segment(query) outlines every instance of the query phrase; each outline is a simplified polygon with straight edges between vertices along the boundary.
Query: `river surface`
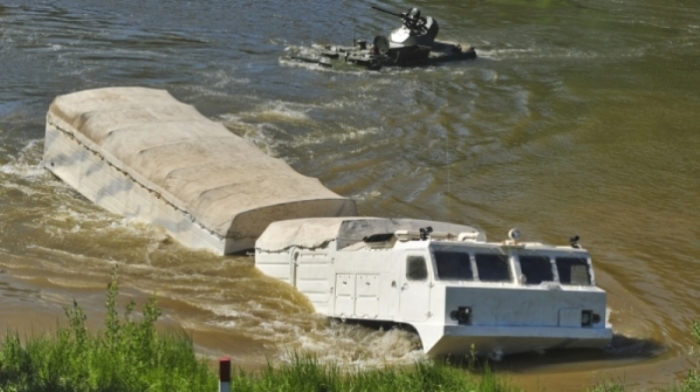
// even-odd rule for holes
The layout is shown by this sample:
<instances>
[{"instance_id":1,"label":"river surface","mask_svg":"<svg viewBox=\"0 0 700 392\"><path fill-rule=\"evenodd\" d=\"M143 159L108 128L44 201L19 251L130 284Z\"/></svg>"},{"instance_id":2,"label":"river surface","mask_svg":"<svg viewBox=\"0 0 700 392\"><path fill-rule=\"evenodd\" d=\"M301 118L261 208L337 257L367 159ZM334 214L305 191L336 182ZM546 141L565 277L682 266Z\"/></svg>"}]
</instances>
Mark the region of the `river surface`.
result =
<instances>
[{"instance_id":1,"label":"river surface","mask_svg":"<svg viewBox=\"0 0 700 392\"><path fill-rule=\"evenodd\" d=\"M201 354L230 356L236 365L248 367L285 359L295 350L315 351L320 358L358 367L411 363L422 358L416 336L400 331L378 331L329 321L317 315L299 293L255 271L251 257L223 257L183 248L153 226L108 213L92 204L41 167L45 114L54 96L90 88L133 85L162 88L306 175L316 177L335 192L356 199L362 215L446 220L481 227L493 241L504 239L509 228L519 227L525 239L565 245L573 233L593 255L599 286L606 290L616 339L606 351L550 352L509 357L494 367L528 390L576 391L606 381L624 382L632 391L670 385L696 362L689 323L700 315L700 4L695 0L442 0L413 3L363 0L331 2L142 0L122 2L66 0L8 1L0 3L0 329L17 328L28 334L52 330L74 298L87 309L91 326L101 326L105 288L114 265L119 264L122 295L143 302L153 293L158 296L166 324L189 332ZM313 43L350 43L353 37L369 39L398 25L398 20L370 9L372 5L400 11L414 5L441 22L440 38L475 45L478 60L432 67L372 72L349 68L326 70L282 60L286 49Z\"/></svg>"}]
</instances>

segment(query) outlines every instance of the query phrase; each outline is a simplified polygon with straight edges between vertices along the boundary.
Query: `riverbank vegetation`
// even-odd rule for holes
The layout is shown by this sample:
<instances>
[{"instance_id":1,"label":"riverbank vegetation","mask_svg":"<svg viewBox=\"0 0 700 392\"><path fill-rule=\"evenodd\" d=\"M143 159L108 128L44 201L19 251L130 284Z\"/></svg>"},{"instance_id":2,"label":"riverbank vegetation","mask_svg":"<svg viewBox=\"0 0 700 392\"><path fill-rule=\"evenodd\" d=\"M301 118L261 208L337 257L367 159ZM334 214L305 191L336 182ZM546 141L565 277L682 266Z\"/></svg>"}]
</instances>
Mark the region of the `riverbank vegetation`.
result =
<instances>
[{"instance_id":1,"label":"riverbank vegetation","mask_svg":"<svg viewBox=\"0 0 700 392\"><path fill-rule=\"evenodd\" d=\"M398 391L415 392L449 392L453 391L462 392L498 392L521 391L516 387L510 386L503 378L495 376L488 368L470 372L439 362L417 362L411 366L348 372L332 365L321 365L312 357L295 357L291 363L275 367L269 366L258 374L238 372L233 378L232 391L252 391L259 392L268 391L291 392L297 391L320 392L332 391L343 392L365 391L370 392L394 392Z\"/></svg>"},{"instance_id":2,"label":"riverbank vegetation","mask_svg":"<svg viewBox=\"0 0 700 392\"><path fill-rule=\"evenodd\" d=\"M90 333L86 327L86 314L76 302L64 310L69 322L67 326L60 325L53 336L28 336L21 338L18 332L8 332L4 341L0 340L0 392L11 391L15 392L122 391L128 392L159 391L216 391L217 383L207 362L196 357L191 340L183 333L163 333L157 331L154 324L161 314L153 297L143 308L139 318L134 316L135 304L131 301L126 307L125 314L121 318L117 311L118 282L115 272L107 290L104 332Z\"/></svg>"},{"instance_id":3,"label":"riverbank vegetation","mask_svg":"<svg viewBox=\"0 0 700 392\"><path fill-rule=\"evenodd\" d=\"M76 302L65 310L69 325L59 325L55 335L31 336L20 336L18 332L8 332L4 339L0 339L0 392L33 392L104 391L108 392L177 391L218 391L218 379L208 360L196 357L191 339L184 333L161 332L154 325L161 313L153 296L137 317L134 302L129 302L121 318L117 311L118 282L115 270L107 291L105 325L101 332L90 332L86 327L86 314ZM473 357L467 360L466 367L435 361L418 362L411 366L379 369L347 371L334 365L320 364L313 356L295 355L290 363L267 367L255 372L233 369L231 391L311 391L316 392L329 391L461 391L506 392L521 390L489 371L488 366L478 366ZM700 378L695 371L691 371L681 385L670 390L682 392L700 391ZM606 384L590 389L596 392L617 392L626 390L623 385ZM693 323L693 335L700 345L700 324Z\"/></svg>"},{"instance_id":4,"label":"riverbank vegetation","mask_svg":"<svg viewBox=\"0 0 700 392\"><path fill-rule=\"evenodd\" d=\"M116 269L107 288L105 324L101 332L89 332L86 326L87 315L76 302L65 310L69 325L59 325L54 336L22 336L17 332L8 332L4 339L0 339L0 392L34 392L103 391L107 392L180 391L218 391L218 376L207 359L196 357L191 339L185 333L169 333L156 330L155 323L161 314L154 297L145 305L139 315L135 315L135 302L130 302L121 318L117 310L118 283ZM276 366L269 365L260 371L250 372L233 369L231 391L380 391L468 391L505 392L516 391L486 369L475 375L447 364L427 362L416 363L412 366L379 370L357 371L346 371L336 366L319 364L313 356L299 355L288 364Z\"/></svg>"}]
</instances>

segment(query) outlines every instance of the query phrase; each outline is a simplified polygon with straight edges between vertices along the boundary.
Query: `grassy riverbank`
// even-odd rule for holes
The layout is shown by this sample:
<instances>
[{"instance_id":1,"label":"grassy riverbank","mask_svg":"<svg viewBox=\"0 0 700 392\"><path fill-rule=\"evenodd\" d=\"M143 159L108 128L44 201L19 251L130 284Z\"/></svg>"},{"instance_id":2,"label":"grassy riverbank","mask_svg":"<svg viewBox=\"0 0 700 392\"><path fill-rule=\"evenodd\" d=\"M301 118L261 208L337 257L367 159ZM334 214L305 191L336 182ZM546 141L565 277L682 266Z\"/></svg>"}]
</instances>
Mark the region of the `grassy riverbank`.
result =
<instances>
[{"instance_id":1,"label":"grassy riverbank","mask_svg":"<svg viewBox=\"0 0 700 392\"><path fill-rule=\"evenodd\" d=\"M95 334L86 329L86 316L77 302L65 310L69 325L59 327L55 335L20 339L19 333L13 331L0 340L0 392L135 391L218 391L217 375L206 359L196 357L191 340L183 333L165 333L156 331L155 322L161 315L154 298L145 304L139 316L134 316L135 304L130 302L121 318L117 311L118 282L115 274L108 287L104 330ZM231 391L311 391L315 392L328 391L468 391L497 392L520 391L518 387L509 385L507 381L493 374L486 368L477 369L473 359L464 366L455 366L439 362L420 362L411 366L361 371L347 371L333 365L322 365L310 356L296 356L292 362L274 367L270 365L258 372L248 373L233 369ZM672 391L700 391L700 378L692 371L686 380ZM603 385L589 389L596 392L626 391L622 385ZM693 323L693 334L700 345L700 324Z\"/></svg>"},{"instance_id":2,"label":"grassy riverbank","mask_svg":"<svg viewBox=\"0 0 700 392\"><path fill-rule=\"evenodd\" d=\"M312 358L297 358L290 364L282 365L276 368L269 366L258 374L250 374L238 373L234 379L232 391L277 391L282 392L305 391L313 392L330 391L345 392L366 391L389 392L404 391L408 392L469 391L495 392L520 391L517 387L510 386L505 380L494 375L488 371L468 372L445 364L433 362L422 362L406 367L350 372L343 372L340 368L331 365L321 366Z\"/></svg>"},{"instance_id":3,"label":"grassy riverbank","mask_svg":"<svg viewBox=\"0 0 700 392\"><path fill-rule=\"evenodd\" d=\"M117 310L118 283L115 272L107 290L104 330L96 333L86 330L86 314L76 302L65 310L69 325L59 325L55 336L22 336L17 332L8 333L4 339L0 339L0 392L34 392L103 391L125 392L162 391L218 391L218 377L208 360L196 357L192 342L184 333L164 333L156 330L155 323L161 314L153 297L136 318L134 302L129 303L122 317ZM469 391L502 392L517 390L486 370L473 374L446 364L425 362L406 367L364 371L345 371L336 366L319 364L312 356L298 356L289 364L269 366L258 372L248 373L234 369L232 376L232 391Z\"/></svg>"},{"instance_id":4,"label":"grassy riverbank","mask_svg":"<svg viewBox=\"0 0 700 392\"><path fill-rule=\"evenodd\" d=\"M154 325L160 314L153 297L144 307L139 318L134 317L135 304L131 302L127 305L124 316L120 317L117 311L118 282L115 275L108 286L104 332L92 333L86 329L86 315L77 303L65 309L69 326L60 325L55 335L38 337L28 336L21 340L18 332L9 332L0 344L0 392L9 391L55 392L72 391L216 391L217 382L207 362L196 357L191 340L184 334L159 333Z\"/></svg>"}]
</instances>

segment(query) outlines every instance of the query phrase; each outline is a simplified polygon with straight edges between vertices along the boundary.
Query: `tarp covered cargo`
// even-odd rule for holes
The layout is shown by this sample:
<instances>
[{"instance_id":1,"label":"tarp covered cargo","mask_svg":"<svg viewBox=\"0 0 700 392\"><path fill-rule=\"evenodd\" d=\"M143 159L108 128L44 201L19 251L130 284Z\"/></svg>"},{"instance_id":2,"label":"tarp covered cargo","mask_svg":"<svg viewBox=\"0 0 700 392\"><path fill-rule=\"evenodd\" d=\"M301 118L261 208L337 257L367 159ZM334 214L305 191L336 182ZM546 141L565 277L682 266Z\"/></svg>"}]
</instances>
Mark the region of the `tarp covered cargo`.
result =
<instances>
[{"instance_id":1,"label":"tarp covered cargo","mask_svg":"<svg viewBox=\"0 0 700 392\"><path fill-rule=\"evenodd\" d=\"M332 241L336 241L336 248L340 250L349 245L362 241L366 237L379 234L389 234L401 230L407 230L411 232L417 232L422 228L430 227L434 232L452 236L456 238L459 234L467 233L482 241L487 240L484 233L470 226L443 222L413 219L400 219L369 217L340 218L307 218L273 222L263 233L255 244L255 249L270 252L278 252L293 247L310 249L324 246Z\"/></svg>"},{"instance_id":2,"label":"tarp covered cargo","mask_svg":"<svg viewBox=\"0 0 700 392\"><path fill-rule=\"evenodd\" d=\"M284 161L267 156L252 143L232 133L221 124L207 119L191 106L177 101L167 91L135 87L120 87L88 90L57 97L51 105L47 117L44 164L47 168L93 202L113 212L142 218L166 229L171 236L188 246L211 249L220 253L230 253L252 248L256 239L271 221L306 217L355 216L357 212L354 202L330 191L317 180L297 173Z\"/></svg>"}]
</instances>

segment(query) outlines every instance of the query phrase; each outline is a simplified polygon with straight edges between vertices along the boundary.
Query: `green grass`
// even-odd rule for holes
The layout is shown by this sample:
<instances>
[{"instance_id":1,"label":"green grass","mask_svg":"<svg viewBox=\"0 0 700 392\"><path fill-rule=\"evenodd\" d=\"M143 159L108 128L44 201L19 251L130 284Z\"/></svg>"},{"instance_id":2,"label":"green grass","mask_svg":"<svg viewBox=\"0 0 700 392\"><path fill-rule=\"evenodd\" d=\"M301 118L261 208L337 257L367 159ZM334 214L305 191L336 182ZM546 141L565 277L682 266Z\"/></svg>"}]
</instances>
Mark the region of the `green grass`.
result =
<instances>
[{"instance_id":1,"label":"green grass","mask_svg":"<svg viewBox=\"0 0 700 392\"><path fill-rule=\"evenodd\" d=\"M107 289L105 325L102 332L90 333L86 327L86 314L76 302L64 309L68 320L68 326L59 325L55 335L33 336L26 337L23 344L18 332L8 333L4 340L0 340L0 392L60 392L77 391L84 392L103 391L107 392L180 391L218 391L218 377L207 360L196 357L191 339L184 333L165 333L156 330L155 323L161 314L154 297L144 306L139 317L134 316L135 302L130 302L121 318L117 311L118 282L116 267ZM231 387L232 391L312 391L316 392L329 391L408 391L473 391L496 392L516 390L494 375L487 368L474 373L473 359L469 366L473 372L442 363L432 362L419 362L412 366L361 371L347 371L333 365L320 364L312 355L295 355L291 363L274 367L270 365L257 372L233 371Z\"/></svg>"},{"instance_id":2,"label":"green grass","mask_svg":"<svg viewBox=\"0 0 700 392\"><path fill-rule=\"evenodd\" d=\"M116 312L118 291L117 269L107 289L105 326L102 332L90 333L86 327L86 315L76 302L65 310L69 325L59 326L55 335L25 337L24 344L17 332L8 333L4 340L0 340L0 392L75 392L186 391L218 391L217 375L207 360L196 357L191 339L184 333L157 332L155 324L161 313L153 296L137 318L134 314L135 304L130 301L122 317ZM331 364L321 364L311 355L294 355L291 363L265 367L256 372L232 371L231 391L322 392L398 391L415 392L451 391L498 392L520 391L518 387L509 385L505 379L490 372L488 366L478 368L473 355L459 366L437 361L426 361L407 366L365 370L347 370ZM682 383L668 390L675 392L700 391L700 375L692 369ZM625 385L612 383L599 385L589 390L595 392L626 392ZM700 344L700 323L693 322L692 331L697 343Z\"/></svg>"},{"instance_id":3,"label":"green grass","mask_svg":"<svg viewBox=\"0 0 700 392\"><path fill-rule=\"evenodd\" d=\"M231 391L324 392L328 391L345 392L390 392L403 391L407 392L472 391L495 392L519 391L520 389L509 386L504 380L493 375L487 368L476 375L440 362L418 362L411 366L346 372L334 365L320 365L312 356L295 356L290 364L281 365L275 368L270 365L259 373L237 372L232 378Z\"/></svg>"},{"instance_id":4,"label":"green grass","mask_svg":"<svg viewBox=\"0 0 700 392\"><path fill-rule=\"evenodd\" d=\"M191 339L183 333L178 334L157 332L154 325L160 314L154 297L144 306L141 317L137 321L133 315L135 305L132 301L127 305L125 315L120 318L116 310L117 287L116 270L107 290L105 328L103 333L90 334L85 326L86 316L76 302L64 310L68 319L68 327L59 326L55 336L27 337L22 345L18 332L8 333L0 345L0 392L11 391L45 392L82 391L184 391L216 391L218 382L207 362L195 356Z\"/></svg>"}]
</instances>

